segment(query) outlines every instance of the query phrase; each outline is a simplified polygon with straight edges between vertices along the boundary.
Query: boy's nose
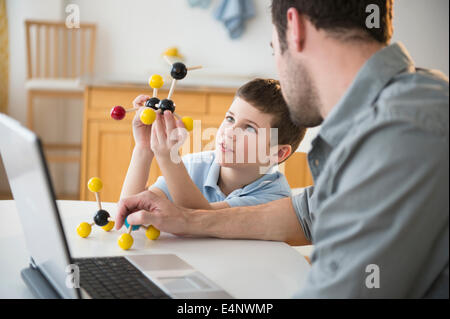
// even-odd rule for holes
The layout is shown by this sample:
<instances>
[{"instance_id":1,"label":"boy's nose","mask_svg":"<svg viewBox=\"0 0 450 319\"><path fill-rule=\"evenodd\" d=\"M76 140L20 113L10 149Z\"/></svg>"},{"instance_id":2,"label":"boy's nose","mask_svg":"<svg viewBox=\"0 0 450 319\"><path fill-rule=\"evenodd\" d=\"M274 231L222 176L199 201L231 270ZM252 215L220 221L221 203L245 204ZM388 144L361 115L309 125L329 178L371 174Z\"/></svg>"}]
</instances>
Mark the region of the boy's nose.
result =
<instances>
[{"instance_id":1,"label":"boy's nose","mask_svg":"<svg viewBox=\"0 0 450 319\"><path fill-rule=\"evenodd\" d=\"M225 129L224 134L225 138L230 139L236 140L235 128L233 127L234 128L229 128Z\"/></svg>"}]
</instances>

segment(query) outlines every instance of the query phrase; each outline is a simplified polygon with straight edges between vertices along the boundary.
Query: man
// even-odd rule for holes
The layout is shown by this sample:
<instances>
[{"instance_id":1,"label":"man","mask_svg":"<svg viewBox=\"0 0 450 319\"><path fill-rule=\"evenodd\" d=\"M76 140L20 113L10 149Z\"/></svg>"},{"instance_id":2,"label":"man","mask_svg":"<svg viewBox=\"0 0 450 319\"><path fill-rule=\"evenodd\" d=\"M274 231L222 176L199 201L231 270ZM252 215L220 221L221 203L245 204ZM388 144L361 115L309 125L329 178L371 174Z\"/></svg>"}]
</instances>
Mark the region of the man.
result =
<instances>
[{"instance_id":1,"label":"man","mask_svg":"<svg viewBox=\"0 0 450 319\"><path fill-rule=\"evenodd\" d=\"M315 186L306 189L302 195L258 206L225 209L217 211L200 211L181 208L148 192L121 201L118 208L117 227L122 227L125 216L131 224L152 224L163 231L180 235L284 241L296 245L314 244L312 267L305 284L296 296L310 298L448 298L449 211L448 80L439 74L417 69L402 44L389 44L392 33L392 0L334 0L274 0L272 6L274 28L272 44L283 93L295 123L311 127L323 124L308 156ZM374 3L378 9L379 28L368 28L369 22L377 15L369 16Z\"/></svg>"}]
</instances>

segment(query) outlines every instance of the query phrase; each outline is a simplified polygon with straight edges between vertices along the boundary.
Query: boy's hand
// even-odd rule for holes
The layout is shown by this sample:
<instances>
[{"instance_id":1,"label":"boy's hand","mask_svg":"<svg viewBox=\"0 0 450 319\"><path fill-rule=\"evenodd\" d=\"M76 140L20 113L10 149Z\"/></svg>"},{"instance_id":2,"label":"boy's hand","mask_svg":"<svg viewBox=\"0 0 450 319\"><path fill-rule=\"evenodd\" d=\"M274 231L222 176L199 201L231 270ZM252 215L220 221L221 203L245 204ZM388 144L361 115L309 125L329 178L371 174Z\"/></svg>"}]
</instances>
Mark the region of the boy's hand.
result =
<instances>
[{"instance_id":1,"label":"boy's hand","mask_svg":"<svg viewBox=\"0 0 450 319\"><path fill-rule=\"evenodd\" d=\"M151 136L152 127L144 124L140 121L140 116L142 112L145 108L145 102L152 97L145 95L140 95L133 101L133 105L135 108L140 107L140 109L136 112L132 123L134 140L135 140L135 144L137 148L144 149L151 152L151 148L150 146L151 140L150 136Z\"/></svg>"},{"instance_id":2,"label":"boy's hand","mask_svg":"<svg viewBox=\"0 0 450 319\"><path fill-rule=\"evenodd\" d=\"M155 121L152 127L151 142L151 148L157 158L166 161L176 158L173 156L178 156L178 151L188 136L188 133L182 121L178 120L175 120L174 115L169 111L165 111L164 115L158 113Z\"/></svg>"}]
</instances>

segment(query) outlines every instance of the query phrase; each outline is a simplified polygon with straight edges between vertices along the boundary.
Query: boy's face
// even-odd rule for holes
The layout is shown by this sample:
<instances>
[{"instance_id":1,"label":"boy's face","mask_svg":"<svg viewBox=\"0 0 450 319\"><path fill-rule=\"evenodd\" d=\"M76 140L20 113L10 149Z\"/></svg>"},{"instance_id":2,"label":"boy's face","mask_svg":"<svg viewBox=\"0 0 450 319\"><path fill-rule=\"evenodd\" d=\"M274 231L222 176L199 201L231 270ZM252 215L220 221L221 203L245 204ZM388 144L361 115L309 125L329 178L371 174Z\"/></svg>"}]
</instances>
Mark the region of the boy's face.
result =
<instances>
[{"instance_id":1,"label":"boy's face","mask_svg":"<svg viewBox=\"0 0 450 319\"><path fill-rule=\"evenodd\" d=\"M270 163L264 157L269 154L272 115L263 113L241 98L236 98L232 104L223 121L218 131L216 138L216 157L219 164L223 167L235 167L233 168L243 167L247 168L251 165L256 167L261 166L266 166ZM260 150L262 154L258 154Z\"/></svg>"}]
</instances>

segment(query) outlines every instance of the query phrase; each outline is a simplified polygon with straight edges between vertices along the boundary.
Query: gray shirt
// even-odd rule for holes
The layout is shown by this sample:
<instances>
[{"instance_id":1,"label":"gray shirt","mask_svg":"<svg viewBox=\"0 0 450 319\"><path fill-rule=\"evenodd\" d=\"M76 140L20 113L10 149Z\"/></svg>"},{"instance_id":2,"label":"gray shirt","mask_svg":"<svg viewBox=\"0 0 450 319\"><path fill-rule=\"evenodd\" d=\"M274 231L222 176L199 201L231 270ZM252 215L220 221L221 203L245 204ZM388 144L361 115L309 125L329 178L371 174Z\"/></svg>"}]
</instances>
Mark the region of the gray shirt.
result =
<instances>
[{"instance_id":1,"label":"gray shirt","mask_svg":"<svg viewBox=\"0 0 450 319\"><path fill-rule=\"evenodd\" d=\"M414 63L403 46L398 43L384 48L369 59L359 72L352 85L323 123L308 155L308 159L315 185L291 200L306 236L315 246L311 259L312 267L304 285L295 297L312 298L449 298L449 94L448 79L439 73L415 68Z\"/></svg>"}]
</instances>

